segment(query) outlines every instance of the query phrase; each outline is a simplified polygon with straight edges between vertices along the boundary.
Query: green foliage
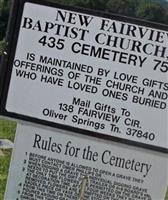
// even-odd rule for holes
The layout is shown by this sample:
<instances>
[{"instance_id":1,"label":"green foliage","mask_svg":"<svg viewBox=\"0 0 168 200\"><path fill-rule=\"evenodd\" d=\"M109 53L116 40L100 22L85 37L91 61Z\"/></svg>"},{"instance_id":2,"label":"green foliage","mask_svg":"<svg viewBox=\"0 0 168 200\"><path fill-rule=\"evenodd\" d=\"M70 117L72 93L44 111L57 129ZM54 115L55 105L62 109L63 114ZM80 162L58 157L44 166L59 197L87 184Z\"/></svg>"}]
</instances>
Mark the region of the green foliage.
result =
<instances>
[{"instance_id":1,"label":"green foliage","mask_svg":"<svg viewBox=\"0 0 168 200\"><path fill-rule=\"evenodd\" d=\"M106 6L108 2L108 0L74 0L76 1L71 1L71 3L77 6L83 7L91 9L102 10L102 11L106 10Z\"/></svg>"},{"instance_id":2,"label":"green foliage","mask_svg":"<svg viewBox=\"0 0 168 200\"><path fill-rule=\"evenodd\" d=\"M87 8L92 9L104 11L110 13L114 13L122 15L134 17L143 19L160 23L163 23L168 24L168 2L164 0L140 0L142 1L136 0L50 0L50 1L63 4L65 5L78 6Z\"/></svg>"},{"instance_id":3,"label":"green foliage","mask_svg":"<svg viewBox=\"0 0 168 200\"><path fill-rule=\"evenodd\" d=\"M1 40L5 37L6 29L8 21L9 12L10 8L10 1L6 0L2 1L4 2L1 1L0 6L0 40Z\"/></svg>"},{"instance_id":4,"label":"green foliage","mask_svg":"<svg viewBox=\"0 0 168 200\"><path fill-rule=\"evenodd\" d=\"M165 8L158 3L156 3L149 1L143 1L139 6L136 13L136 16L139 18L145 19L151 21L163 23L167 23L168 17L167 10L166 12Z\"/></svg>"},{"instance_id":5,"label":"green foliage","mask_svg":"<svg viewBox=\"0 0 168 200\"><path fill-rule=\"evenodd\" d=\"M109 0L106 7L107 7L107 11L110 12L119 14L124 15L135 16L136 10L139 3L139 1L135 0Z\"/></svg>"},{"instance_id":6,"label":"green foliage","mask_svg":"<svg viewBox=\"0 0 168 200\"><path fill-rule=\"evenodd\" d=\"M5 48L5 41L3 40L1 41L0 42L0 56L2 54Z\"/></svg>"}]
</instances>

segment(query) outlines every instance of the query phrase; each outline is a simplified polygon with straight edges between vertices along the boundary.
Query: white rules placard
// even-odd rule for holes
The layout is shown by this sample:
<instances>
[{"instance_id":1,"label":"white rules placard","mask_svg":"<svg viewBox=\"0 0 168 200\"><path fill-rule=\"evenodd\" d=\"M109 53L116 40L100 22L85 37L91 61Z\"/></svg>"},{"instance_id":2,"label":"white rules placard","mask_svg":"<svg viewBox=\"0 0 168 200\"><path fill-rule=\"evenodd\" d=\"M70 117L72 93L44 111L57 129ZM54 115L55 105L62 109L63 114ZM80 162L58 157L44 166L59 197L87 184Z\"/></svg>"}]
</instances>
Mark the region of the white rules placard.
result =
<instances>
[{"instance_id":1,"label":"white rules placard","mask_svg":"<svg viewBox=\"0 0 168 200\"><path fill-rule=\"evenodd\" d=\"M73 200L81 199L86 200L102 200L106 199L121 200L136 200L140 199L147 200L163 200L166 192L167 178L167 155L124 145L119 145L116 143L98 139L82 135L82 137L74 133L56 130L55 131L34 127L30 127L22 125L18 125L15 141L15 146L12 157L6 192L5 200L18 199L28 199Z\"/></svg>"},{"instance_id":2,"label":"white rules placard","mask_svg":"<svg viewBox=\"0 0 168 200\"><path fill-rule=\"evenodd\" d=\"M145 144L164 148L168 148L167 116L168 104L168 84L167 80L168 66L168 55L167 38L168 32L154 28L135 24L120 20L105 18L85 13L41 5L35 3L25 2L21 21L16 49L5 109L10 113L30 117L36 119L94 132L100 135L102 134L138 142Z\"/></svg>"}]
</instances>

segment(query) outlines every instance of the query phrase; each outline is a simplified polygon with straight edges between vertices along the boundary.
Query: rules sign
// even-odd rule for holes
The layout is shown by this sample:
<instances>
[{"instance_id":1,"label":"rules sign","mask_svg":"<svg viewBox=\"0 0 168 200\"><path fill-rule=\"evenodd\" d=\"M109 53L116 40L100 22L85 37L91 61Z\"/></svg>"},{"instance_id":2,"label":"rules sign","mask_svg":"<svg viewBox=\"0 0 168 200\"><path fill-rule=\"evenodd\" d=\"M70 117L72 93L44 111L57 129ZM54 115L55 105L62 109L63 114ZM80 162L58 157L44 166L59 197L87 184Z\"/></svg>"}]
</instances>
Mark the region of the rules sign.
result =
<instances>
[{"instance_id":1,"label":"rules sign","mask_svg":"<svg viewBox=\"0 0 168 200\"><path fill-rule=\"evenodd\" d=\"M126 200L163 200L166 192L167 176L167 157L164 153L155 152L125 145L107 141L102 141L99 139L86 136L77 137L79 136L71 132L58 130L50 131L44 128L31 127L19 124L16 131L15 148L13 153L5 196L4 200L19 199L42 199L59 200L63 199L70 200L92 200L102 200L106 199L119 200L125 199ZM84 181L87 181L82 191L82 185L84 185Z\"/></svg>"},{"instance_id":2,"label":"rules sign","mask_svg":"<svg viewBox=\"0 0 168 200\"><path fill-rule=\"evenodd\" d=\"M168 147L167 126L168 94L168 84L167 80L168 66L168 37L167 26L155 24L119 16L102 13L57 5L55 4L32 1L22 1L22 3L15 2L14 9L9 36L9 48L6 58L4 55L3 64L4 68L2 72L4 79L2 84L1 107L1 114L15 118L71 130L100 137L113 139L138 145L167 152Z\"/></svg>"}]
</instances>

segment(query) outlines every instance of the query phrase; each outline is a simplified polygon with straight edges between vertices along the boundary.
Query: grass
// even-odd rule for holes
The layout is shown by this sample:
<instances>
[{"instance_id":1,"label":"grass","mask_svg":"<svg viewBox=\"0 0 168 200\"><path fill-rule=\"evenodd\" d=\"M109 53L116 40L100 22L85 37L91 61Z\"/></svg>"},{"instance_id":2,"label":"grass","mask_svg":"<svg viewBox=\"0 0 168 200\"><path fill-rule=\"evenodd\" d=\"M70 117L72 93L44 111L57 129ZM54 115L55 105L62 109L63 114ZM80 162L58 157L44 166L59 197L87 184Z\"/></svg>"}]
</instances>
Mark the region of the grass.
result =
<instances>
[{"instance_id":1,"label":"grass","mask_svg":"<svg viewBox=\"0 0 168 200\"><path fill-rule=\"evenodd\" d=\"M4 195L6 184L8 173L9 167L11 156L11 150L4 150L2 151L4 155L5 156L0 157L0 200L2 200L4 199ZM12 141L14 141L16 127L16 123L10 121L4 120L0 120L0 139L8 139Z\"/></svg>"},{"instance_id":2,"label":"grass","mask_svg":"<svg viewBox=\"0 0 168 200\"><path fill-rule=\"evenodd\" d=\"M9 121L5 120L2 120L1 118L0 123L0 139L8 139L12 141L14 141L15 132L16 128L16 123L14 122Z\"/></svg>"},{"instance_id":3,"label":"grass","mask_svg":"<svg viewBox=\"0 0 168 200\"><path fill-rule=\"evenodd\" d=\"M9 167L11 155L11 150L3 150L3 152L5 156L1 157L0 158L0 200L2 200L4 199L4 195L6 184L7 178ZM14 141L15 132L16 128L16 123L9 121L4 120L0 120L0 139L8 139L12 141ZM168 189L166 195L165 200L168 200Z\"/></svg>"},{"instance_id":4,"label":"grass","mask_svg":"<svg viewBox=\"0 0 168 200\"><path fill-rule=\"evenodd\" d=\"M166 195L165 200L168 200L168 189L167 187L167 191Z\"/></svg>"},{"instance_id":5,"label":"grass","mask_svg":"<svg viewBox=\"0 0 168 200\"><path fill-rule=\"evenodd\" d=\"M9 166L10 162L11 154L11 150L7 150L3 151L3 152L5 156L1 157L0 158L0 200L3 200L4 199L4 195L6 184L8 173Z\"/></svg>"}]
</instances>

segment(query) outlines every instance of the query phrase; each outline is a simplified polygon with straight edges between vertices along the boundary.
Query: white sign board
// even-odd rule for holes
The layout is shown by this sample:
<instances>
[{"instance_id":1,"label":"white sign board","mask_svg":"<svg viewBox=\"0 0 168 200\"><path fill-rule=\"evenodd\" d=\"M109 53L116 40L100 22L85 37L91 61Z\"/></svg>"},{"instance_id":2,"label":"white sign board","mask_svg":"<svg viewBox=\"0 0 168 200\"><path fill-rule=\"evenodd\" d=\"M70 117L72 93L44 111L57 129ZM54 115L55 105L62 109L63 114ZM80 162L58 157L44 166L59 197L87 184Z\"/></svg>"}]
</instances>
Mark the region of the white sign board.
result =
<instances>
[{"instance_id":1,"label":"white sign board","mask_svg":"<svg viewBox=\"0 0 168 200\"><path fill-rule=\"evenodd\" d=\"M131 200L139 199L148 200L163 200L165 195L168 175L167 174L167 156L163 154L124 145L118 145L117 143L105 141L86 136L79 137L79 135L69 132L51 131L34 127L30 127L18 124L15 145L10 168L6 193L5 200L18 199L29 199L72 200L76 200L81 197L85 200L100 200L107 199L120 200L118 199ZM84 189L81 184L85 185Z\"/></svg>"},{"instance_id":2,"label":"white sign board","mask_svg":"<svg viewBox=\"0 0 168 200\"><path fill-rule=\"evenodd\" d=\"M168 107L168 84L167 80L168 66L168 49L167 45L168 41L168 32L156 28L157 25L141 22L125 18L118 18L114 16L107 15L97 16L82 11L78 11L26 2L24 5L16 48L16 50L13 61L12 72L5 107L6 112L11 113L13 117L26 116L26 119L34 119L68 126L74 128L95 132L100 135L105 135L120 138L167 149L168 147L167 113Z\"/></svg>"}]
</instances>

